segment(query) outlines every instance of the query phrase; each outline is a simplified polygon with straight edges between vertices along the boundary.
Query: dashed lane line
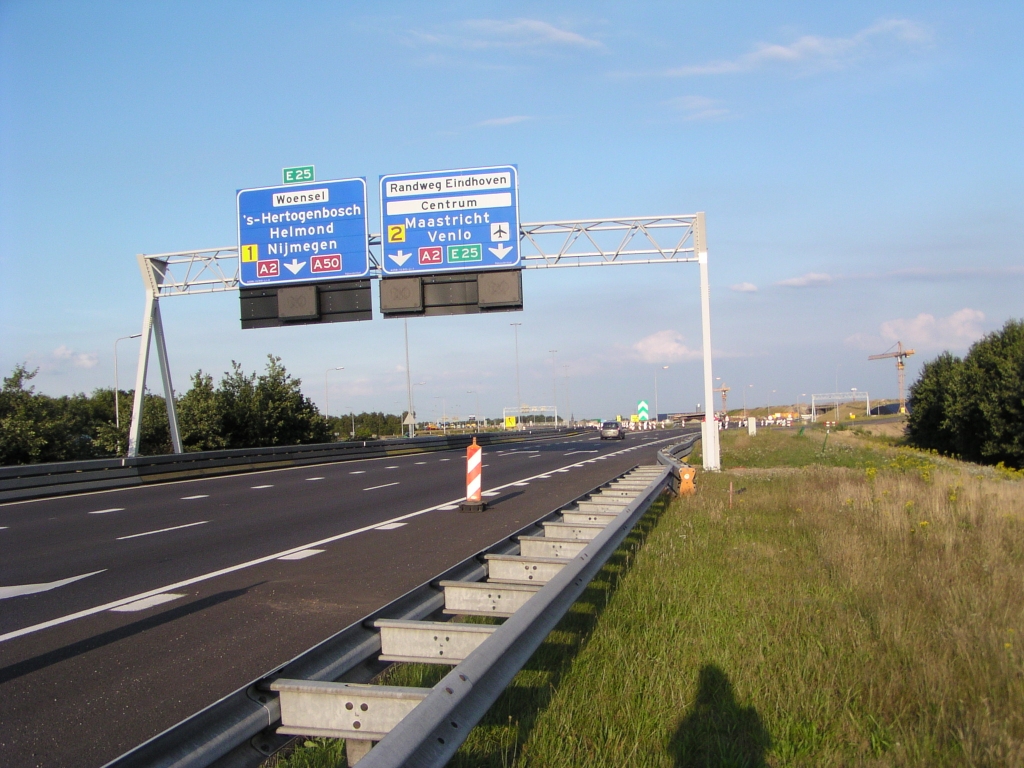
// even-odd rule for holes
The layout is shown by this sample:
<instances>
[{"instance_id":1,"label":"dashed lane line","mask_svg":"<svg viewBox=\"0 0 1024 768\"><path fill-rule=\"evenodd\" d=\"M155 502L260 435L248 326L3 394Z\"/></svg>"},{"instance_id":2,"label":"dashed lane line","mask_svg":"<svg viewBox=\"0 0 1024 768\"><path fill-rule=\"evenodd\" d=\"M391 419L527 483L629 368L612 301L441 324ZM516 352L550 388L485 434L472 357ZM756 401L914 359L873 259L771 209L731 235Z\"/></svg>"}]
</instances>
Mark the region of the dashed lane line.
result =
<instances>
[{"instance_id":1,"label":"dashed lane line","mask_svg":"<svg viewBox=\"0 0 1024 768\"><path fill-rule=\"evenodd\" d=\"M11 640L90 616L155 595L161 595L228 574L253 567L278 559L289 554L339 541L394 522L402 522L435 511L457 509L462 497L375 524L355 529L316 541L190 578L159 588L82 610L0 635L0 643ZM536 479L540 476L533 476L517 481L524 482ZM493 489L501 490L514 484L510 483ZM667 442L677 438L674 436L658 442Z\"/></svg>"},{"instance_id":2,"label":"dashed lane line","mask_svg":"<svg viewBox=\"0 0 1024 768\"><path fill-rule=\"evenodd\" d=\"M322 549L304 549L278 558L278 560L284 560L288 561L301 560L326 551Z\"/></svg>"},{"instance_id":3,"label":"dashed lane line","mask_svg":"<svg viewBox=\"0 0 1024 768\"><path fill-rule=\"evenodd\" d=\"M398 480L390 483L373 486L363 489L363 491L368 491L394 486L400 484Z\"/></svg>"},{"instance_id":4,"label":"dashed lane line","mask_svg":"<svg viewBox=\"0 0 1024 768\"><path fill-rule=\"evenodd\" d=\"M128 539L137 539L141 536L152 536L155 534L165 534L169 530L181 530L181 528L189 528L198 525L206 525L210 520L201 520L198 522L187 522L183 525L175 525L169 528L160 528L157 530L145 530L138 534L133 534L130 536L118 536L117 541L122 542Z\"/></svg>"},{"instance_id":5,"label":"dashed lane line","mask_svg":"<svg viewBox=\"0 0 1024 768\"><path fill-rule=\"evenodd\" d=\"M105 514L115 512L124 511L125 508L108 508L106 509L90 511L88 514L98 515L101 514Z\"/></svg>"},{"instance_id":6,"label":"dashed lane line","mask_svg":"<svg viewBox=\"0 0 1024 768\"><path fill-rule=\"evenodd\" d=\"M198 494L189 496L181 497L181 500L195 500L199 499L208 498L210 494Z\"/></svg>"}]
</instances>

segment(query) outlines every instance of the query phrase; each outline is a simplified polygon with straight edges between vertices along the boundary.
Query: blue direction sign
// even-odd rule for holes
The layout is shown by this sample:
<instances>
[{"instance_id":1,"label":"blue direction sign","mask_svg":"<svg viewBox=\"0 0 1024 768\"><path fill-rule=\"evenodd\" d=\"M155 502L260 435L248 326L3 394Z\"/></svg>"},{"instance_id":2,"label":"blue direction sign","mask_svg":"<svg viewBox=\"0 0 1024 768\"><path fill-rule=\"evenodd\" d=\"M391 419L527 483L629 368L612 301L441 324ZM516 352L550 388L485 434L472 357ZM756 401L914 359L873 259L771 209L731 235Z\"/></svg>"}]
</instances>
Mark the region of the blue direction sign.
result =
<instances>
[{"instance_id":1,"label":"blue direction sign","mask_svg":"<svg viewBox=\"0 0 1024 768\"><path fill-rule=\"evenodd\" d=\"M502 166L382 176L380 180L382 228L383 270L386 275L459 271L515 267L520 263L519 230L518 175L515 166Z\"/></svg>"},{"instance_id":2,"label":"blue direction sign","mask_svg":"<svg viewBox=\"0 0 1024 768\"><path fill-rule=\"evenodd\" d=\"M368 233L365 179L350 179L241 190L237 193L238 235L240 265L239 280L243 287L332 280L360 277L369 274Z\"/></svg>"}]
</instances>

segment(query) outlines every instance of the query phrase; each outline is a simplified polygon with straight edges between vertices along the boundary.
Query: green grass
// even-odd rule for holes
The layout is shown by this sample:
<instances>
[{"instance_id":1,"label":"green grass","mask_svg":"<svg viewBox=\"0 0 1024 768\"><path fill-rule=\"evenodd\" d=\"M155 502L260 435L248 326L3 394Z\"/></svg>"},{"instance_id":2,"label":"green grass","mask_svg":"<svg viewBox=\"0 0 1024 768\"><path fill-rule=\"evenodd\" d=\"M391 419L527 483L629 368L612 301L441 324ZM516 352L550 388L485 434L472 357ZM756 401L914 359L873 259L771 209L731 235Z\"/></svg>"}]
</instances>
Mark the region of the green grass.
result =
<instances>
[{"instance_id":1,"label":"green grass","mask_svg":"<svg viewBox=\"0 0 1024 768\"><path fill-rule=\"evenodd\" d=\"M471 735L452 766L484 766L996 766L1024 764L1024 521L1024 484L1011 476L981 477L969 467L953 471L917 453L874 444L847 433L823 454L815 449L822 434L764 431L752 439L740 432L723 435L723 473L698 475L698 493L650 514ZM393 684L432 685L448 668L401 665L388 674ZM728 483L746 490L729 506ZM324 762L287 762L294 766L338 764L326 756ZM320 750L303 748L291 760L306 759Z\"/></svg>"}]
</instances>

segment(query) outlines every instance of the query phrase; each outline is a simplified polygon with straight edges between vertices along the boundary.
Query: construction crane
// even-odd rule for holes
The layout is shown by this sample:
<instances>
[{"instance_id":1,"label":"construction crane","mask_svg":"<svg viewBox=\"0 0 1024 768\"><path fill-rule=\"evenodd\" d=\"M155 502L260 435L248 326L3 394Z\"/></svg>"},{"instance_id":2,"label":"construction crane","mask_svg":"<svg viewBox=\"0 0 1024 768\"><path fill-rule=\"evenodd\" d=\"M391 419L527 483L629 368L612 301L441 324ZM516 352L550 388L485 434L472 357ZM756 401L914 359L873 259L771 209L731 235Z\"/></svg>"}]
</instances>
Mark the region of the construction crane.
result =
<instances>
[{"instance_id":1,"label":"construction crane","mask_svg":"<svg viewBox=\"0 0 1024 768\"><path fill-rule=\"evenodd\" d=\"M902 415L907 413L906 407L905 386L905 359L910 356L915 354L915 350L904 348L900 341L897 341L894 347L890 347L885 353L869 356L868 360L874 360L891 358L895 358L897 367L898 377L899 399L899 411Z\"/></svg>"},{"instance_id":2,"label":"construction crane","mask_svg":"<svg viewBox=\"0 0 1024 768\"><path fill-rule=\"evenodd\" d=\"M728 415L727 404L727 394L730 390L730 388L723 384L723 386L713 389L714 392L720 392L722 400L722 409L723 415Z\"/></svg>"}]
</instances>

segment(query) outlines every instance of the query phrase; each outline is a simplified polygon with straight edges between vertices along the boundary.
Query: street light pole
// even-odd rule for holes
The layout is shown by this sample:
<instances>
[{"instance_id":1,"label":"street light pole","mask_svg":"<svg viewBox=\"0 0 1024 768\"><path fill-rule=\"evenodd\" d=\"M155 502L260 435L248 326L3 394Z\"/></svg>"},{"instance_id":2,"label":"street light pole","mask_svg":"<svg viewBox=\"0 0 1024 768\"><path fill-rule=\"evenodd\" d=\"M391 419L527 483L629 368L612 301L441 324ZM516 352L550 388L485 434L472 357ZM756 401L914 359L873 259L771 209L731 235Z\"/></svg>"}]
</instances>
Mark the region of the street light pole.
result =
<instances>
[{"instance_id":1,"label":"street light pole","mask_svg":"<svg viewBox=\"0 0 1024 768\"><path fill-rule=\"evenodd\" d=\"M329 418L329 391L328 384L329 372L337 370L344 370L344 367L335 367L333 368L329 368L325 370L325 416Z\"/></svg>"},{"instance_id":2,"label":"street light pole","mask_svg":"<svg viewBox=\"0 0 1024 768\"><path fill-rule=\"evenodd\" d=\"M407 318L403 320L404 324L405 344L405 354L408 403L408 414L415 422L415 416L413 408L413 393L411 379L408 334L408 324ZM410 424L410 437L414 437L415 424Z\"/></svg>"},{"instance_id":3,"label":"street light pole","mask_svg":"<svg viewBox=\"0 0 1024 768\"><path fill-rule=\"evenodd\" d=\"M118 431L120 427L119 418L119 403L118 364L117 345L119 341L141 337L141 333L138 333L116 339L114 343L114 374L115 382L114 393L115 415L115 424ZM118 452L119 450L119 436L118 438Z\"/></svg>"},{"instance_id":4,"label":"street light pole","mask_svg":"<svg viewBox=\"0 0 1024 768\"><path fill-rule=\"evenodd\" d=\"M655 422L659 421L658 383L658 370L656 367L654 380L655 384ZM670 367L666 365L661 367L661 370L666 370Z\"/></svg>"},{"instance_id":5,"label":"street light pole","mask_svg":"<svg viewBox=\"0 0 1024 768\"><path fill-rule=\"evenodd\" d=\"M517 405L517 429L522 430L522 404L520 382L519 353L518 350L518 328L522 323L509 323L514 328L515 338L515 353L516 375Z\"/></svg>"},{"instance_id":6,"label":"street light pole","mask_svg":"<svg viewBox=\"0 0 1024 768\"><path fill-rule=\"evenodd\" d=\"M552 354L553 374L553 404L555 408L556 418L555 426L556 430L558 426L557 421L557 365L556 356L557 350L552 349L548 351Z\"/></svg>"},{"instance_id":7,"label":"street light pole","mask_svg":"<svg viewBox=\"0 0 1024 768\"><path fill-rule=\"evenodd\" d=\"M565 371L565 386L567 402L567 413L570 419L570 426L574 425L574 418L571 409L570 395L569 378L569 372L568 374L569 365L565 364L563 367Z\"/></svg>"}]
</instances>

